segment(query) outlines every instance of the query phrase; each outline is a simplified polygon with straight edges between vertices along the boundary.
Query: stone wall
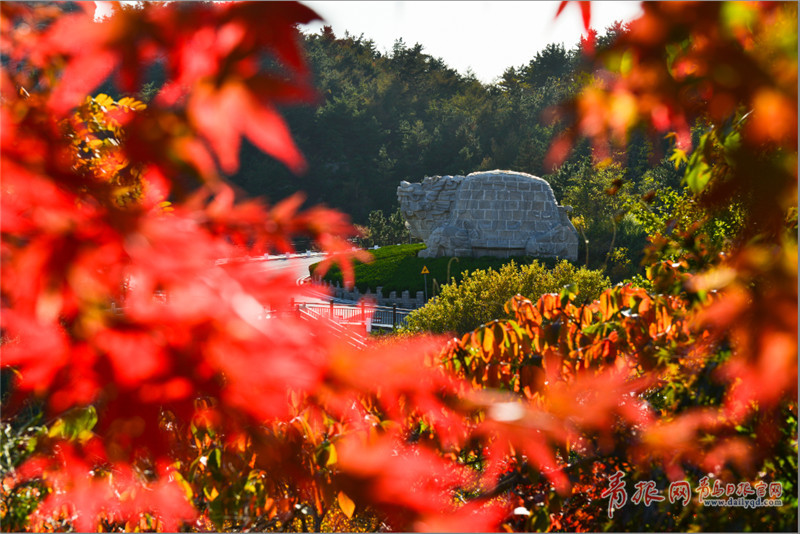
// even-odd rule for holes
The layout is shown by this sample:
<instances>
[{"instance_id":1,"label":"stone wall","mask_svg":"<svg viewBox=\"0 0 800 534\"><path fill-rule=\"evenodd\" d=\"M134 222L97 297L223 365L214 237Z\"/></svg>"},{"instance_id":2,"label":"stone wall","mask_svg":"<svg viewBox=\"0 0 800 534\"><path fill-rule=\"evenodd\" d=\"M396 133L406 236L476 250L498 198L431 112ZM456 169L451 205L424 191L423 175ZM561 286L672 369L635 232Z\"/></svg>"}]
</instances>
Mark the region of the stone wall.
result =
<instances>
[{"instance_id":1,"label":"stone wall","mask_svg":"<svg viewBox=\"0 0 800 534\"><path fill-rule=\"evenodd\" d=\"M578 253L578 234L567 215L571 207L558 205L550 186L545 180L525 173L497 170L466 175L425 178L421 183L413 184L404 181L398 188L398 199L412 235L425 241L427 249L420 252L420 257L463 256L489 256L506 257L520 255L566 258L575 261Z\"/></svg>"},{"instance_id":2,"label":"stone wall","mask_svg":"<svg viewBox=\"0 0 800 534\"><path fill-rule=\"evenodd\" d=\"M426 302L423 291L417 291L412 298L408 289L399 293L392 291L385 295L379 286L374 294L368 289L365 293L361 293L356 287L351 290L344 289L338 282L334 284L324 281L321 282L317 282L327 287L335 298L354 301L357 302L363 299L373 302L377 305L382 306L388 306L397 305L398 308L415 309L423 306Z\"/></svg>"}]
</instances>

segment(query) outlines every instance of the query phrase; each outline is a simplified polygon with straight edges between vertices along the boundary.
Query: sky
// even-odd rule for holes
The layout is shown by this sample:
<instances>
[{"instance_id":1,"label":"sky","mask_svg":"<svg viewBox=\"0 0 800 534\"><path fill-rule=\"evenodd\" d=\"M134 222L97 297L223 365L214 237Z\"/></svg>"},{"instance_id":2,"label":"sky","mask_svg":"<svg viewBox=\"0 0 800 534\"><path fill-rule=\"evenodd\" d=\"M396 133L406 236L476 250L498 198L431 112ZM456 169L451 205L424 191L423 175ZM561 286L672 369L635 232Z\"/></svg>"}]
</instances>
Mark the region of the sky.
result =
<instances>
[{"instance_id":1,"label":"sky","mask_svg":"<svg viewBox=\"0 0 800 534\"><path fill-rule=\"evenodd\" d=\"M408 47L420 42L424 53L443 59L448 66L465 75L469 68L481 82L490 83L496 81L508 67L517 67L526 64L550 43L562 43L568 50L579 42L583 27L580 10L577 4L568 4L557 20L555 16L560 1L340 1L303 1L325 19L325 24L330 25L337 36L343 36L346 29L351 34L373 40L379 52L390 52L396 40L401 37ZM640 2L616 1L592 1L592 27L601 33L616 20L629 21L641 14ZM301 27L306 33L317 33L322 26L322 22Z\"/></svg>"},{"instance_id":2,"label":"sky","mask_svg":"<svg viewBox=\"0 0 800 534\"><path fill-rule=\"evenodd\" d=\"M579 42L583 29L581 14L577 4L569 3L559 18L554 19L560 1L501 1L495 0L421 1L392 1L380 0L358 1L327 0L302 2L317 12L339 37L347 31L354 36L362 35L375 42L377 50L383 53L390 52L399 37L410 47L417 43L423 44L423 52L443 60L450 67L464 75L470 69L481 82L490 83L496 81L508 67L518 67L526 64L550 43L559 43L570 49ZM593 1L592 5L592 27L601 33L616 20L629 21L641 14L640 3L631 1ZM317 22L301 28L308 33L317 33L324 23ZM96 17L100 18L109 9L105 2L97 2Z\"/></svg>"}]
</instances>

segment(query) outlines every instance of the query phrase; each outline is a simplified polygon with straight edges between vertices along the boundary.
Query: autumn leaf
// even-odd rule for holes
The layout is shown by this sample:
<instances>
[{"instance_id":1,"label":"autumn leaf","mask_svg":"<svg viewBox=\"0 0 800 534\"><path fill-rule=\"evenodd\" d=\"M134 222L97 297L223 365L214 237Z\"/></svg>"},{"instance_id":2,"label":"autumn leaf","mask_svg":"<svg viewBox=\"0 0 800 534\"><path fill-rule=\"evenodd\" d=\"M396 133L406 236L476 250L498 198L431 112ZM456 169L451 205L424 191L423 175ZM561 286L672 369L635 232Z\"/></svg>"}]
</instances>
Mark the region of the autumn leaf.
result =
<instances>
[{"instance_id":1,"label":"autumn leaf","mask_svg":"<svg viewBox=\"0 0 800 534\"><path fill-rule=\"evenodd\" d=\"M355 503L348 497L346 493L340 491L337 495L337 501L341 510L348 518L352 518L353 514L355 510Z\"/></svg>"}]
</instances>

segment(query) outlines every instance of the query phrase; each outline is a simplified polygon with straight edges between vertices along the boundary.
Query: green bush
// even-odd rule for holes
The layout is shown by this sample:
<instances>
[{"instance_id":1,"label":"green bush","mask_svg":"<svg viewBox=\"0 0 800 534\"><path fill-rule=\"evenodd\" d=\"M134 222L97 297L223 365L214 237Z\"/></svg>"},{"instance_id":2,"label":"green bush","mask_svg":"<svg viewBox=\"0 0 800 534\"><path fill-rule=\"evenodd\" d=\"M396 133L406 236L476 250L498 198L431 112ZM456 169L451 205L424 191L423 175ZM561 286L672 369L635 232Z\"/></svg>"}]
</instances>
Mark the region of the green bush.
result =
<instances>
[{"instance_id":1,"label":"green bush","mask_svg":"<svg viewBox=\"0 0 800 534\"><path fill-rule=\"evenodd\" d=\"M584 267L578 268L563 259L551 269L538 261L519 266L513 261L497 269L482 269L472 272L459 283L445 285L437 299L410 314L408 318L407 330L414 332L426 331L435 333L452 332L462 333L472 330L493 319L507 317L502 307L513 295L520 294L535 301L543 294L561 291L566 286L581 299L588 302L597 298L602 291L611 285L609 279L598 270L590 270Z\"/></svg>"},{"instance_id":2,"label":"green bush","mask_svg":"<svg viewBox=\"0 0 800 534\"><path fill-rule=\"evenodd\" d=\"M449 257L431 258L418 258L417 253L426 247L423 243L417 244L390 246L368 251L373 255L373 262L364 264L356 262L354 266L356 287L363 293L369 288L373 293L380 286L384 295L388 296L389 292L409 290L413 296L417 291L424 291L423 267L427 267L430 273L427 277L427 291L429 296L437 295L446 282L448 275L448 263L450 267L449 276L457 282L463 279L468 273L481 269L498 269L511 261L515 261L519 264L528 264L535 258L529 257L501 258L491 257L470 258L466 257L454 259ZM338 267L332 267L323 279L331 283L342 282L342 275ZM553 268L556 264L557 259L538 259L543 264ZM309 268L312 276L317 265L313 263Z\"/></svg>"}]
</instances>

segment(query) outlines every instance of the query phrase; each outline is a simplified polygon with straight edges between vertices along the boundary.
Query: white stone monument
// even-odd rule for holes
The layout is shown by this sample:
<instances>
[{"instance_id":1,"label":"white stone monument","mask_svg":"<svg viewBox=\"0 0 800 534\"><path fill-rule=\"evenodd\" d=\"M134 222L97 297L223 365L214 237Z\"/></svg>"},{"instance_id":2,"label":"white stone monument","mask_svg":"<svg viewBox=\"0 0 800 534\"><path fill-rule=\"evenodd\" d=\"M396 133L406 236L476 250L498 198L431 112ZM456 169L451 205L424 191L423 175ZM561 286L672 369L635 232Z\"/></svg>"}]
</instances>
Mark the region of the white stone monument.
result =
<instances>
[{"instance_id":1,"label":"white stone monument","mask_svg":"<svg viewBox=\"0 0 800 534\"><path fill-rule=\"evenodd\" d=\"M545 180L528 174L511 171L494 170L474 173L464 176L445 176L427 177L420 183L401 182L397 190L401 211L412 235L425 241L427 248L419 253L420 257L463 256L490 256L503 257L516 256L557 257L576 261L578 252L578 234L567 215L571 207L558 205L550 186Z\"/></svg>"}]
</instances>

